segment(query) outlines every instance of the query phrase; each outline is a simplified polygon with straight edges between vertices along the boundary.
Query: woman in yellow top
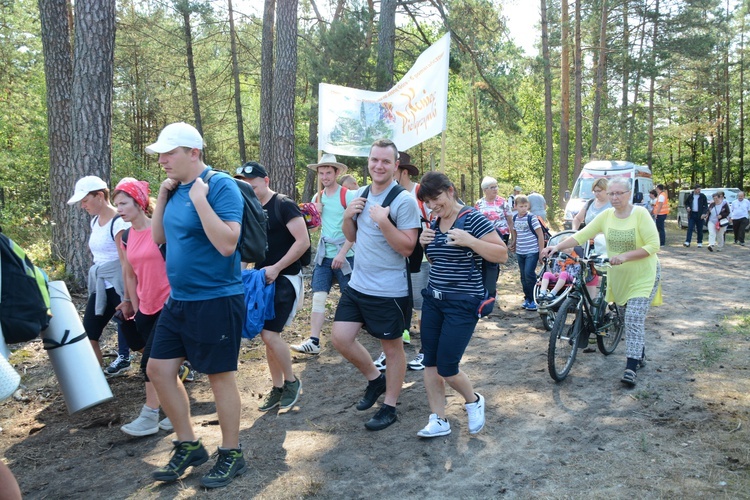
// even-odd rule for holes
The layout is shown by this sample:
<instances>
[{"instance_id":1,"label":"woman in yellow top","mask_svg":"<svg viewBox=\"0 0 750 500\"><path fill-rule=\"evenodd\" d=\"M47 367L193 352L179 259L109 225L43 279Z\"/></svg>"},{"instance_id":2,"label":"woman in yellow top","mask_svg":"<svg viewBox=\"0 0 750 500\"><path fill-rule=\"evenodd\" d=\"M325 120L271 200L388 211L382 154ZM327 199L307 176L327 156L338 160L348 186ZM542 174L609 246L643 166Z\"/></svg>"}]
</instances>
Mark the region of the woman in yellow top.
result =
<instances>
[{"instance_id":1,"label":"woman in yellow top","mask_svg":"<svg viewBox=\"0 0 750 500\"><path fill-rule=\"evenodd\" d=\"M645 364L645 321L650 304L661 305L661 296L659 292L660 266L656 253L660 250L659 236L654 222L647 210L631 203L631 188L629 179L614 179L609 182L607 192L613 208L603 211L583 229L558 244L544 249L541 256L545 256L582 244L600 232L604 234L611 268L608 272L608 284L606 300L625 308L624 318L625 324L627 365L621 381L630 387L635 386L637 369Z\"/></svg>"}]
</instances>

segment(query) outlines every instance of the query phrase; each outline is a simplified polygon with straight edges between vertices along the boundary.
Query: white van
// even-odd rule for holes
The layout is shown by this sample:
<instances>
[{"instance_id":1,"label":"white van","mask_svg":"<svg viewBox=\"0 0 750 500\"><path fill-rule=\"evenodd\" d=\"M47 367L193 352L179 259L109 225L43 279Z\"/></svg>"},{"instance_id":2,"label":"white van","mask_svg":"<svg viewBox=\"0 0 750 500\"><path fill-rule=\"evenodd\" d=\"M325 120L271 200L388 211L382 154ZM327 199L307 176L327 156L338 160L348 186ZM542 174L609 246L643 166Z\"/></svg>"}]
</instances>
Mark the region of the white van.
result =
<instances>
[{"instance_id":1,"label":"white van","mask_svg":"<svg viewBox=\"0 0 750 500\"><path fill-rule=\"evenodd\" d=\"M634 204L644 206L648 198L649 191L653 189L652 173L648 167L625 161L593 161L584 165L566 204L564 223L565 229L571 229L572 221L575 216L583 207L588 200L594 197L592 186L595 180L602 177L610 179L615 178L626 178L631 180L633 199Z\"/></svg>"},{"instance_id":2,"label":"white van","mask_svg":"<svg viewBox=\"0 0 750 500\"><path fill-rule=\"evenodd\" d=\"M689 194L693 192L693 190L680 190L678 198L677 223L679 228L684 229L688 228L688 217L687 210L685 206L685 200ZM706 196L709 205L712 201L712 195L718 191L723 191L727 203L730 204L737 199L740 189L724 187L725 188L702 188L700 192Z\"/></svg>"}]
</instances>

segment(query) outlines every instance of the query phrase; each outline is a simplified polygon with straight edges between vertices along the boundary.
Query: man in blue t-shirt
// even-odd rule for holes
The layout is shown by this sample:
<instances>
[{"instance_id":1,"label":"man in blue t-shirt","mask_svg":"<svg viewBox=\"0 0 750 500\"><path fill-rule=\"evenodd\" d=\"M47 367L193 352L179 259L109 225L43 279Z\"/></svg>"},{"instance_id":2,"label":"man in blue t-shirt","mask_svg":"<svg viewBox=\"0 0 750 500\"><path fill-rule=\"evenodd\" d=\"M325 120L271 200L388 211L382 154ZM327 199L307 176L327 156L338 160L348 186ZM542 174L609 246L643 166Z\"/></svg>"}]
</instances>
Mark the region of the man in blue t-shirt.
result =
<instances>
[{"instance_id":1,"label":"man in blue t-shirt","mask_svg":"<svg viewBox=\"0 0 750 500\"><path fill-rule=\"evenodd\" d=\"M208 183L203 181L210 168L203 163L203 138L194 127L182 122L169 125L162 130L156 143L146 147L146 153L159 155L159 162L168 177L160 186L152 220L152 235L156 244L167 243L166 266L171 292L157 325L147 372L176 434L172 458L168 464L153 473L154 480L169 482L177 481L188 467L205 463L210 457L192 428L188 395L175 374L184 360L189 360L195 369L207 375L213 392L222 436L216 464L200 481L207 488L225 487L235 476L245 472L247 468L239 440L241 398L235 381L244 314L244 297L238 247L244 205L236 181L222 172L214 174Z\"/></svg>"}]
</instances>

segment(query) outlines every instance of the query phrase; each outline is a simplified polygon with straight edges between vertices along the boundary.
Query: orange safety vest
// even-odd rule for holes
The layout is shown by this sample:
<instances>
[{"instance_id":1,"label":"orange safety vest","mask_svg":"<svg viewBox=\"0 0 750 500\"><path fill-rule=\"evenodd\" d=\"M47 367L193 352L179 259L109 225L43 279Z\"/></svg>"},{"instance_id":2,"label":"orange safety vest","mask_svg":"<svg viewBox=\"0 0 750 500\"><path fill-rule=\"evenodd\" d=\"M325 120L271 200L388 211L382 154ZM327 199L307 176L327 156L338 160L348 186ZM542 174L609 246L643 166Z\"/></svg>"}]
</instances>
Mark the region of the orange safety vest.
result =
<instances>
[{"instance_id":1,"label":"orange safety vest","mask_svg":"<svg viewBox=\"0 0 750 500\"><path fill-rule=\"evenodd\" d=\"M668 195L666 190L663 190L657 197L657 204L658 202L658 198L663 195L664 197L664 202L660 209L659 213L655 215L668 215L670 211L670 208L668 202Z\"/></svg>"}]
</instances>

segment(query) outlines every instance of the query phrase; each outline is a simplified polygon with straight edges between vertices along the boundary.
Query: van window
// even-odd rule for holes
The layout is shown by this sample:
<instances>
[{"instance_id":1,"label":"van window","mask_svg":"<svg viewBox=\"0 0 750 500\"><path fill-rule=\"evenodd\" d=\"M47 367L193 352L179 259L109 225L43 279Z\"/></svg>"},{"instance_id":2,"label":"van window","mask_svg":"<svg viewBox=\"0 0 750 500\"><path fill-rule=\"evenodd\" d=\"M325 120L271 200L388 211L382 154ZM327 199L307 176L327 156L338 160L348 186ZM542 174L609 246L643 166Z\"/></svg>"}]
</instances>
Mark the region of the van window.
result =
<instances>
[{"instance_id":1,"label":"van window","mask_svg":"<svg viewBox=\"0 0 750 500\"><path fill-rule=\"evenodd\" d=\"M588 200L594 197L592 186L596 179L594 178L579 178L575 185L572 193L570 197L572 199L579 198L584 200Z\"/></svg>"}]
</instances>

